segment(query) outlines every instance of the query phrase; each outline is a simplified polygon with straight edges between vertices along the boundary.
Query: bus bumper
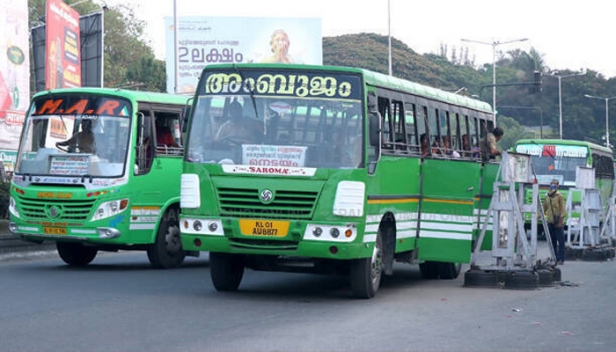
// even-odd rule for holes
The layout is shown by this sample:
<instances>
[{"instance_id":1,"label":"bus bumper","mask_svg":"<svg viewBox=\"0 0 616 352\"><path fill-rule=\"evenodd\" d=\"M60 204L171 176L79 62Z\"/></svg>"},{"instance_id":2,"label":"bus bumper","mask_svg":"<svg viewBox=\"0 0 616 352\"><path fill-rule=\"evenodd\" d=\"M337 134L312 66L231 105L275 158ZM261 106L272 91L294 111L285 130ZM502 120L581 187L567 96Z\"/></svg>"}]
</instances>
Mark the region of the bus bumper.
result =
<instances>
[{"instance_id":1,"label":"bus bumper","mask_svg":"<svg viewBox=\"0 0 616 352\"><path fill-rule=\"evenodd\" d=\"M225 221L214 219L181 218L180 223L182 245L185 250L194 251L203 251L240 254L271 255L318 258L344 260L370 257L373 253L374 239L370 242L364 240L363 236L359 235L363 229L353 224L318 224L307 221L290 221L288 233L283 238L245 235L246 231L242 229L238 219L225 219ZM339 232L335 238L329 234Z\"/></svg>"}]
</instances>

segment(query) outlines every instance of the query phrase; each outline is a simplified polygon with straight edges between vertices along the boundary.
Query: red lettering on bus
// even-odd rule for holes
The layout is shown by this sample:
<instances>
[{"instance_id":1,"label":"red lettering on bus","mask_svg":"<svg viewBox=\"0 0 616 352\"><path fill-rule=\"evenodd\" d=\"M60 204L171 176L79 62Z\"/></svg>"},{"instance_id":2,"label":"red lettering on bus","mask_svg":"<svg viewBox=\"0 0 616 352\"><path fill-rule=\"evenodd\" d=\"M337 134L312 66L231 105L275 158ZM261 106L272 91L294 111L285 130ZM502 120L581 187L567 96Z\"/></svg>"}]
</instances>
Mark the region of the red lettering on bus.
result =
<instances>
[{"instance_id":1,"label":"red lettering on bus","mask_svg":"<svg viewBox=\"0 0 616 352\"><path fill-rule=\"evenodd\" d=\"M76 103L65 111L64 113L67 114L84 114L84 112L86 108L88 103L88 99L81 99Z\"/></svg>"},{"instance_id":2,"label":"red lettering on bus","mask_svg":"<svg viewBox=\"0 0 616 352\"><path fill-rule=\"evenodd\" d=\"M51 114L55 114L58 108L62 103L64 99L60 99L56 100L46 100L44 103L36 112L37 115L42 115L46 113Z\"/></svg>"},{"instance_id":3,"label":"red lettering on bus","mask_svg":"<svg viewBox=\"0 0 616 352\"><path fill-rule=\"evenodd\" d=\"M116 100L109 100L99 107L100 108L96 111L96 115L104 115L102 114L111 115L116 115L114 111L116 109L120 106L120 102Z\"/></svg>"}]
</instances>

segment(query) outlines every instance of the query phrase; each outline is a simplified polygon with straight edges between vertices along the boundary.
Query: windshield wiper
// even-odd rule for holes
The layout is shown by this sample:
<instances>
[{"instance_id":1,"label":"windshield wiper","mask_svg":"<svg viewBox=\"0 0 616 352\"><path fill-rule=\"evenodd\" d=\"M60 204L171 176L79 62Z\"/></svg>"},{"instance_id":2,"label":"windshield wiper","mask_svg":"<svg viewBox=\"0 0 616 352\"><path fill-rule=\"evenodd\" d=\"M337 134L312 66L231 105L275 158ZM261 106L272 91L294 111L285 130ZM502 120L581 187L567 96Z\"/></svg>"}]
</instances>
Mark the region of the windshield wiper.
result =
<instances>
[{"instance_id":1,"label":"windshield wiper","mask_svg":"<svg viewBox=\"0 0 616 352\"><path fill-rule=\"evenodd\" d=\"M254 94L254 87L252 87L249 91L252 104L255 115L258 121L259 120L260 120L257 107L256 104L256 100ZM245 78L243 74L236 64L233 64L233 67L237 74L241 77L242 81L242 85L245 81ZM265 120L264 123L265 125Z\"/></svg>"}]
</instances>

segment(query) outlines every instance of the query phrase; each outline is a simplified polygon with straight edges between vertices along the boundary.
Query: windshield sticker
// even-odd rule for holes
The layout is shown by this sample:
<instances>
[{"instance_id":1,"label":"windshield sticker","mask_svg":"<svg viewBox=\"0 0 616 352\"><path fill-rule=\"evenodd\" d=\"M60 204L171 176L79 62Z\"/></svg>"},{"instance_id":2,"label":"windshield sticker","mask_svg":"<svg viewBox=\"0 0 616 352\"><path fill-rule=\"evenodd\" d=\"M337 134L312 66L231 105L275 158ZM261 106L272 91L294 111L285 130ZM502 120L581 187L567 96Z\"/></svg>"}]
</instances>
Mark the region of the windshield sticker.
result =
<instances>
[{"instance_id":1,"label":"windshield sticker","mask_svg":"<svg viewBox=\"0 0 616 352\"><path fill-rule=\"evenodd\" d=\"M87 175L89 168L89 156L53 156L51 160L50 174L55 175Z\"/></svg>"},{"instance_id":2,"label":"windshield sticker","mask_svg":"<svg viewBox=\"0 0 616 352\"><path fill-rule=\"evenodd\" d=\"M291 105L284 102L276 102L269 104L269 108L274 111L280 114L287 114L292 112L292 107Z\"/></svg>"},{"instance_id":3,"label":"windshield sticker","mask_svg":"<svg viewBox=\"0 0 616 352\"><path fill-rule=\"evenodd\" d=\"M316 168L290 167L272 167L260 166L238 165L223 164L222 166L223 172L233 174L242 174L265 175L288 176L313 177L316 173Z\"/></svg>"},{"instance_id":4,"label":"windshield sticker","mask_svg":"<svg viewBox=\"0 0 616 352\"><path fill-rule=\"evenodd\" d=\"M242 146L242 164L247 165L270 166L304 167L307 147L297 146L286 146L264 145L259 145L247 144Z\"/></svg>"}]
</instances>

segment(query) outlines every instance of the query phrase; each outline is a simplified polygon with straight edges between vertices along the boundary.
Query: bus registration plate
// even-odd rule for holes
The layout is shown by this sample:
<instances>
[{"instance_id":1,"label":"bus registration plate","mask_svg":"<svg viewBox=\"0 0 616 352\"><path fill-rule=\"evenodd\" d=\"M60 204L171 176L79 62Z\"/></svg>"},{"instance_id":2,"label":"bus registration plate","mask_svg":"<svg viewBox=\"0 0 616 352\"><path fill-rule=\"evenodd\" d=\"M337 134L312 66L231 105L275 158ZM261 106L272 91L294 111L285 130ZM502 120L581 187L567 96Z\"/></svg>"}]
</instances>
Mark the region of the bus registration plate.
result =
<instances>
[{"instance_id":1,"label":"bus registration plate","mask_svg":"<svg viewBox=\"0 0 616 352\"><path fill-rule=\"evenodd\" d=\"M240 219L239 221L241 233L246 236L269 237L284 237L287 235L289 227L289 221L280 221L257 219L259 220L249 219Z\"/></svg>"},{"instance_id":2,"label":"bus registration plate","mask_svg":"<svg viewBox=\"0 0 616 352\"><path fill-rule=\"evenodd\" d=\"M44 234L53 235L66 235L67 233L66 228L54 227L43 227L43 230Z\"/></svg>"}]
</instances>

